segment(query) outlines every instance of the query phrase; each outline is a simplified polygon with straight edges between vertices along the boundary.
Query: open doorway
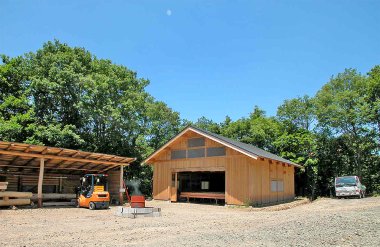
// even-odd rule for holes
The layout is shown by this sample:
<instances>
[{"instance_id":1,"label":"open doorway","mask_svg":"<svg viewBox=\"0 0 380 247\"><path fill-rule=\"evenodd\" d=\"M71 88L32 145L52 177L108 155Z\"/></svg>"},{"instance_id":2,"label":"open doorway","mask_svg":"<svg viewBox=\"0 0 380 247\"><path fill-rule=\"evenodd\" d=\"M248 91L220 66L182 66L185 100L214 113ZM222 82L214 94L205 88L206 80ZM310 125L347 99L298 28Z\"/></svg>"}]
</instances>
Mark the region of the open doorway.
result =
<instances>
[{"instance_id":1,"label":"open doorway","mask_svg":"<svg viewBox=\"0 0 380 247\"><path fill-rule=\"evenodd\" d=\"M221 202L225 200L225 171L217 171L213 172L209 171L204 171L200 172L178 172L178 190L179 200L182 201L210 202Z\"/></svg>"}]
</instances>

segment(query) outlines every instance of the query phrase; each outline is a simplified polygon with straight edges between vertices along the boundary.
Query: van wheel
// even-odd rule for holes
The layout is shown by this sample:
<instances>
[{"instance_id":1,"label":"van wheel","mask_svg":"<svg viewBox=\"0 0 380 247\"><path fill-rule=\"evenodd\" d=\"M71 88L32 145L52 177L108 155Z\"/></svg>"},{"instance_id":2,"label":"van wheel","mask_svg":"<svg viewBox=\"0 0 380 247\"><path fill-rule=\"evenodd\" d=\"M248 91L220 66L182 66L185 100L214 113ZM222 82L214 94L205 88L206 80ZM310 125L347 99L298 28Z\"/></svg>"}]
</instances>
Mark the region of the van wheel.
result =
<instances>
[{"instance_id":1,"label":"van wheel","mask_svg":"<svg viewBox=\"0 0 380 247\"><path fill-rule=\"evenodd\" d=\"M89 209L92 210L96 209L95 203L94 202L90 202L89 205Z\"/></svg>"}]
</instances>

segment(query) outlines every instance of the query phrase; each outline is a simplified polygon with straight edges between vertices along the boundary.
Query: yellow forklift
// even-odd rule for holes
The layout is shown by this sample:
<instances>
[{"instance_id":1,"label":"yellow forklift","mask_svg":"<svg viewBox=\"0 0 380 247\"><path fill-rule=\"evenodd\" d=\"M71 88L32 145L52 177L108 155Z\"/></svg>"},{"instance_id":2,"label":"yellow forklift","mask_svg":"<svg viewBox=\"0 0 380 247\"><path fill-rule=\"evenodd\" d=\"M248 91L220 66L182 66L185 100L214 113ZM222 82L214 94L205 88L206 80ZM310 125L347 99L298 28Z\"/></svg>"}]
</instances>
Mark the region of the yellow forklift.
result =
<instances>
[{"instance_id":1,"label":"yellow forklift","mask_svg":"<svg viewBox=\"0 0 380 247\"><path fill-rule=\"evenodd\" d=\"M109 208L110 200L110 195L108 191L108 184L107 180L108 174L85 174L81 179L81 185L78 189L77 196L77 207L85 207L91 210L98 209L105 209Z\"/></svg>"}]
</instances>

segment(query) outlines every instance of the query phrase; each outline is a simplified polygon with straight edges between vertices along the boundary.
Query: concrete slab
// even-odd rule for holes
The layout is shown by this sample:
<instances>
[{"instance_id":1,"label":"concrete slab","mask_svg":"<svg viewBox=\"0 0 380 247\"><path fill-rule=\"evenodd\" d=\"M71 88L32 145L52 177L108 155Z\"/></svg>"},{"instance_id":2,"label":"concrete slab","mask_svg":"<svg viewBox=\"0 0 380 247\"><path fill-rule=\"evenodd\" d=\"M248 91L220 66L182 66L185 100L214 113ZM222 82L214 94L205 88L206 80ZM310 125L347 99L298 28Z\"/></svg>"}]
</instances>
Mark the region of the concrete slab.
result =
<instances>
[{"instance_id":1,"label":"concrete slab","mask_svg":"<svg viewBox=\"0 0 380 247\"><path fill-rule=\"evenodd\" d=\"M116 210L115 215L118 216L131 218L144 217L157 217L161 216L161 209L159 208L146 207L144 208L136 208L124 207L120 206L116 208Z\"/></svg>"}]
</instances>

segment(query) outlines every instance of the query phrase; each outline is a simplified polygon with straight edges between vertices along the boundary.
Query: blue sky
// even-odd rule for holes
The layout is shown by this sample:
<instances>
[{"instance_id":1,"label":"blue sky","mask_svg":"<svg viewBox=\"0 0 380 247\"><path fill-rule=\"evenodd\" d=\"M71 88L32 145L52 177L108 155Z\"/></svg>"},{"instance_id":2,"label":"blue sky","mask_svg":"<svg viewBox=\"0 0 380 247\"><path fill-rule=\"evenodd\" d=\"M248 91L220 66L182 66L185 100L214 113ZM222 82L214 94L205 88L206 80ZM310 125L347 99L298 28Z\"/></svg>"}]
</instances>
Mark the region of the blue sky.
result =
<instances>
[{"instance_id":1,"label":"blue sky","mask_svg":"<svg viewBox=\"0 0 380 247\"><path fill-rule=\"evenodd\" d=\"M13 56L36 50L45 42L55 38L72 46L84 47L100 58L105 58L126 66L151 82L147 89L156 99L166 102L172 109L181 113L181 117L194 121L203 116L218 122L223 121L226 114L235 120L250 113L256 104L269 114L275 116L277 107L285 100L306 94L313 95L334 75L348 68L355 68L364 74L380 61L380 1L355 0L325 1L300 0L296 1L227 1L217 0L161 1L157 0L143 1L22 1L0 0L0 52Z\"/></svg>"}]
</instances>

